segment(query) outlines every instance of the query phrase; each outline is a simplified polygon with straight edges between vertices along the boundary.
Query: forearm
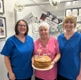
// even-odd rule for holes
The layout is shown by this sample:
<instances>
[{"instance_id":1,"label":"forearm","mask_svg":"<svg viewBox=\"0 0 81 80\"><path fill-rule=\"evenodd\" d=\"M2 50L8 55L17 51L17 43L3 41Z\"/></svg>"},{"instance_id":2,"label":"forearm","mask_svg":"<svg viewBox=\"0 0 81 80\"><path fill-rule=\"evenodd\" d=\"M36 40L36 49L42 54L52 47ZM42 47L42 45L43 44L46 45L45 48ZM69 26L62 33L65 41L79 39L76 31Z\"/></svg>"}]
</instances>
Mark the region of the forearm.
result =
<instances>
[{"instance_id":1,"label":"forearm","mask_svg":"<svg viewBox=\"0 0 81 80\"><path fill-rule=\"evenodd\" d=\"M13 72L11 66L10 60L9 57L5 56L4 57L4 61L7 69L9 73L12 73Z\"/></svg>"},{"instance_id":2,"label":"forearm","mask_svg":"<svg viewBox=\"0 0 81 80\"><path fill-rule=\"evenodd\" d=\"M10 80L15 80L16 78L14 73L13 73L10 61L9 57L5 56L4 55L4 59L6 67L9 73L9 76Z\"/></svg>"},{"instance_id":3,"label":"forearm","mask_svg":"<svg viewBox=\"0 0 81 80\"><path fill-rule=\"evenodd\" d=\"M54 63L57 63L61 56L60 53L58 53L53 60Z\"/></svg>"},{"instance_id":4,"label":"forearm","mask_svg":"<svg viewBox=\"0 0 81 80\"><path fill-rule=\"evenodd\" d=\"M34 62L34 55L32 58L32 65Z\"/></svg>"}]
</instances>

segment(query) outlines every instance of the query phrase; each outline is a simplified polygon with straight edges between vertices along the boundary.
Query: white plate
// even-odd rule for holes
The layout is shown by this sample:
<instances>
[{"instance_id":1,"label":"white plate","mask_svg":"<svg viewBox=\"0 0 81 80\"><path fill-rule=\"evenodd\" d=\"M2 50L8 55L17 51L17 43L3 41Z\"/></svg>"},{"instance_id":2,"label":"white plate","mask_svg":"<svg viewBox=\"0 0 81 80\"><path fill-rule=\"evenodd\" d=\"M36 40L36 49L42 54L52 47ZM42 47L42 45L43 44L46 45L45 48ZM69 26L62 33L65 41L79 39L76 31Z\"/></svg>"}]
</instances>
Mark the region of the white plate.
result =
<instances>
[{"instance_id":1,"label":"white plate","mask_svg":"<svg viewBox=\"0 0 81 80\"><path fill-rule=\"evenodd\" d=\"M36 68L32 63L32 67L37 70L44 71L49 70L54 66L52 65L51 65L47 68L42 69L40 68Z\"/></svg>"}]
</instances>

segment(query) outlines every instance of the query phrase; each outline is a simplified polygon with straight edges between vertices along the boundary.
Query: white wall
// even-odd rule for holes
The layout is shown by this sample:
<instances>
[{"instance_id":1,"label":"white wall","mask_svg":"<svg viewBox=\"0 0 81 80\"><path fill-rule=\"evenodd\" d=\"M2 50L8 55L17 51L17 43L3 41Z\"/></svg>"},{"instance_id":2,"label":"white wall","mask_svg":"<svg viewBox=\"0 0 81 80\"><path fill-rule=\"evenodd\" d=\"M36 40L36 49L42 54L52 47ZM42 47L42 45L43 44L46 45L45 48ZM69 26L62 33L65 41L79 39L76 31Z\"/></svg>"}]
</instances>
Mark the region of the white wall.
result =
<instances>
[{"instance_id":1,"label":"white wall","mask_svg":"<svg viewBox=\"0 0 81 80\"><path fill-rule=\"evenodd\" d=\"M7 37L8 37L14 34L14 23L15 25L14 16L13 5L15 1L16 0L4 0L4 9L5 13L2 15L0 13L0 17L1 16L5 17L6 19L6 25L7 33ZM0 80L7 80L6 74L7 72L4 62L3 56L1 54L0 56ZM6 39L2 40L0 38L0 52L4 44L5 40ZM10 2L10 3L9 4L9 2Z\"/></svg>"}]
</instances>

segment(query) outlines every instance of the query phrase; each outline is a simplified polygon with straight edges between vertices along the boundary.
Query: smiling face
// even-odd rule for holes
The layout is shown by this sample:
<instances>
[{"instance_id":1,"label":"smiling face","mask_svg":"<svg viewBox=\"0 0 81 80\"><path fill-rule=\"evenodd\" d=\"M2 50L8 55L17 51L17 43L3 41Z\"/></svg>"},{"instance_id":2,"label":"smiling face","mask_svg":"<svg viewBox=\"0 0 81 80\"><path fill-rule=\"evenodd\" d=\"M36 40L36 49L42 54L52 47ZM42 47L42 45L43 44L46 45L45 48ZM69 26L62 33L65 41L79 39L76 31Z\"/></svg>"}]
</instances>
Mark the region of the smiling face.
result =
<instances>
[{"instance_id":1,"label":"smiling face","mask_svg":"<svg viewBox=\"0 0 81 80\"><path fill-rule=\"evenodd\" d=\"M64 25L64 29L67 31L73 31L75 27L74 23L70 21L67 21Z\"/></svg>"},{"instance_id":2,"label":"smiling face","mask_svg":"<svg viewBox=\"0 0 81 80\"><path fill-rule=\"evenodd\" d=\"M45 26L40 26L39 30L39 34L42 39L48 38L49 34L49 29Z\"/></svg>"},{"instance_id":3,"label":"smiling face","mask_svg":"<svg viewBox=\"0 0 81 80\"><path fill-rule=\"evenodd\" d=\"M74 31L74 29L76 26L76 18L72 16L68 16L70 17L66 17L63 22L63 29L67 31L65 32L69 32Z\"/></svg>"},{"instance_id":4,"label":"smiling face","mask_svg":"<svg viewBox=\"0 0 81 80\"><path fill-rule=\"evenodd\" d=\"M17 35L21 35L19 34L23 35L27 35L28 31L28 26L27 22L23 20L20 20L16 23L15 28L15 34Z\"/></svg>"},{"instance_id":5,"label":"smiling face","mask_svg":"<svg viewBox=\"0 0 81 80\"><path fill-rule=\"evenodd\" d=\"M27 29L25 22L21 21L20 21L18 25L18 29L19 33L20 34L24 35L26 33Z\"/></svg>"}]
</instances>

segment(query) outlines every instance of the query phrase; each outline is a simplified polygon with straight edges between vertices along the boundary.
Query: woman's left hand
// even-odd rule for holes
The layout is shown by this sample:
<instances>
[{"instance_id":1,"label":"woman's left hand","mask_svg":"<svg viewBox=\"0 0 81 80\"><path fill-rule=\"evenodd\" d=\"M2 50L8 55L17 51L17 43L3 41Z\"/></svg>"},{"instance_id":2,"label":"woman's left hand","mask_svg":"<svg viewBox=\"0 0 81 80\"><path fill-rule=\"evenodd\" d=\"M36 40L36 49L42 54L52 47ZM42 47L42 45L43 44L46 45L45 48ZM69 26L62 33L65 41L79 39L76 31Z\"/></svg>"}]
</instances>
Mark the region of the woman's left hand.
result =
<instances>
[{"instance_id":1,"label":"woman's left hand","mask_svg":"<svg viewBox=\"0 0 81 80\"><path fill-rule=\"evenodd\" d=\"M54 65L57 63L54 61L52 61L51 64Z\"/></svg>"}]
</instances>

